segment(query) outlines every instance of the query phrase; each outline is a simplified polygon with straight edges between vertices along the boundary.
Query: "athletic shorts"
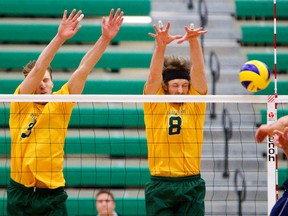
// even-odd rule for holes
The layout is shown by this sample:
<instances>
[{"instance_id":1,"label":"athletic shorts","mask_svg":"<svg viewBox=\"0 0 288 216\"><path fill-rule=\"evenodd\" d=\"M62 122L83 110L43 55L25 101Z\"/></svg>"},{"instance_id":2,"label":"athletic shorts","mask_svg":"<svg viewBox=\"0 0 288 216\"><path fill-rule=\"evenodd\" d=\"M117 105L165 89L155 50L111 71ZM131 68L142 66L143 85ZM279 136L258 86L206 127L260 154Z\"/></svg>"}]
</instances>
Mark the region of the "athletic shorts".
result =
<instances>
[{"instance_id":1,"label":"athletic shorts","mask_svg":"<svg viewBox=\"0 0 288 216\"><path fill-rule=\"evenodd\" d=\"M205 182L200 175L184 177L173 178L169 177L160 177L152 176L150 181L145 185L145 192L146 210L147 216L173 216L204 216L205 212L205 206L204 202L206 191Z\"/></svg>"},{"instance_id":2,"label":"athletic shorts","mask_svg":"<svg viewBox=\"0 0 288 216\"><path fill-rule=\"evenodd\" d=\"M283 186L285 190L282 197L277 201L271 211L270 216L287 216L288 212L288 179L284 182Z\"/></svg>"},{"instance_id":3,"label":"athletic shorts","mask_svg":"<svg viewBox=\"0 0 288 216\"><path fill-rule=\"evenodd\" d=\"M64 187L60 187L55 189L43 188L36 188L34 187L28 188L10 179L10 183L7 190L7 210L8 216L22 216L26 215L37 216L66 216L67 214L66 201L68 197L66 192L64 191Z\"/></svg>"}]
</instances>

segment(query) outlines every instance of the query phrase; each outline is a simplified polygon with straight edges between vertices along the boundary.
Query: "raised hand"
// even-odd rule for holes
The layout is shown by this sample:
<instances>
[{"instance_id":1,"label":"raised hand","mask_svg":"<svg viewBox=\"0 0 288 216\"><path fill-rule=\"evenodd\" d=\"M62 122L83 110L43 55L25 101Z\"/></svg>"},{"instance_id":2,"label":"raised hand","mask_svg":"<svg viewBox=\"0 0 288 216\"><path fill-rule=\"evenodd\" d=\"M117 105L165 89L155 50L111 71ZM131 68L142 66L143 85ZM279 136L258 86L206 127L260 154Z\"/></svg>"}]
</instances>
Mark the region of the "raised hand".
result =
<instances>
[{"instance_id":1,"label":"raised hand","mask_svg":"<svg viewBox=\"0 0 288 216\"><path fill-rule=\"evenodd\" d=\"M282 148L284 146L288 145L288 128L285 128L283 132L278 130L273 131L274 139L274 144L278 147Z\"/></svg>"},{"instance_id":2,"label":"raised hand","mask_svg":"<svg viewBox=\"0 0 288 216\"><path fill-rule=\"evenodd\" d=\"M102 36L110 40L111 40L116 36L119 31L120 27L122 24L124 19L123 14L124 16L124 12L122 10L120 13L120 9L119 7L114 15L114 9L111 9L110 14L108 19L107 20L104 16L102 19Z\"/></svg>"},{"instance_id":3,"label":"raised hand","mask_svg":"<svg viewBox=\"0 0 288 216\"><path fill-rule=\"evenodd\" d=\"M194 27L191 23L191 27L189 29L186 25L185 28L186 33L180 40L179 39L177 43L180 44L184 42L184 41L188 41L198 38L200 35L205 34L209 31L205 30L204 31L202 27L195 29L194 28Z\"/></svg>"},{"instance_id":4,"label":"raised hand","mask_svg":"<svg viewBox=\"0 0 288 216\"><path fill-rule=\"evenodd\" d=\"M257 143L259 143L263 142L263 141L265 138L266 137L269 135L268 132L269 130L267 125L265 124L263 125L261 125L257 130L255 134L255 139Z\"/></svg>"},{"instance_id":5,"label":"raised hand","mask_svg":"<svg viewBox=\"0 0 288 216\"><path fill-rule=\"evenodd\" d=\"M173 41L177 39L182 38L182 35L177 35L173 36L169 34L170 22L168 22L164 30L162 23L159 25L159 29L155 24L153 26L156 33L157 34L149 33L148 34L155 39L157 45L161 46L165 46L169 44Z\"/></svg>"},{"instance_id":6,"label":"raised hand","mask_svg":"<svg viewBox=\"0 0 288 216\"><path fill-rule=\"evenodd\" d=\"M78 31L81 27L82 26L77 24L80 22L76 19L82 14L82 11L80 9L76 14L76 9L73 9L67 19L67 10L64 11L62 19L60 24L58 28L58 36L65 39L66 40L74 36Z\"/></svg>"},{"instance_id":7,"label":"raised hand","mask_svg":"<svg viewBox=\"0 0 288 216\"><path fill-rule=\"evenodd\" d=\"M283 150L287 157L288 155L288 127L286 127L283 132L278 130L274 130L273 132L274 138L274 144L278 147L283 149Z\"/></svg>"}]
</instances>

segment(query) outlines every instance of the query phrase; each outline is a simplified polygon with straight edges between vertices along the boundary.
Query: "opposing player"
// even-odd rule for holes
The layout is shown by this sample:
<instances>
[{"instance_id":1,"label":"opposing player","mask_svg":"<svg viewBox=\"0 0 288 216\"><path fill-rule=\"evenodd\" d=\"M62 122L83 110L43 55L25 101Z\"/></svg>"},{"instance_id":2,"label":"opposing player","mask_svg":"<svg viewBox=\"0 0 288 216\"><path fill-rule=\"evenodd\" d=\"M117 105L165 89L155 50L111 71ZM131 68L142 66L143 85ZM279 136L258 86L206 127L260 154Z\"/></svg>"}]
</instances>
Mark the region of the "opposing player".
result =
<instances>
[{"instance_id":1,"label":"opposing player","mask_svg":"<svg viewBox=\"0 0 288 216\"><path fill-rule=\"evenodd\" d=\"M145 185L145 195L147 215L152 216L156 215L160 216L179 215L200 216L204 214L205 181L201 178L200 171L200 162L202 150L204 119L205 119L206 103L168 103L160 102L158 103L144 103L144 114L147 140L148 150L148 163L151 176L151 180ZM149 33L155 39L156 45L151 62L149 76L144 88L144 94L148 95L152 94L163 95L204 95L208 92L204 64L203 55L198 37L207 32L200 28L194 29L192 24L190 27L185 26L186 33L183 37L180 35L173 36L169 34L170 22L168 22L165 29L161 21L158 28L154 25L155 33ZM184 58L173 56L165 56L165 52L167 45L176 40L180 44L187 40L189 47L190 61Z\"/></svg>"},{"instance_id":2,"label":"opposing player","mask_svg":"<svg viewBox=\"0 0 288 216\"><path fill-rule=\"evenodd\" d=\"M70 118L74 103L70 102L51 102L45 103L21 102L12 102L10 106L10 122L9 122L11 137L11 177L10 184L7 191L7 209L8 215L67 215L66 203L67 195L64 190L65 182L63 171L64 143ZM56 35L40 55L38 59L27 64L23 71L25 78L15 91L15 94L51 94L53 86L52 75L52 71L49 65L53 59L57 51L65 41L75 35L80 28L79 22L82 12L73 10L67 18L67 11L65 11ZM60 90L52 94L81 94L83 90L88 75L99 60L112 39L116 36L123 21L123 14L119 8L116 12L112 9L108 19L103 16L102 23L102 34L95 44L86 54L81 61L79 65L66 84L64 84Z\"/></svg>"},{"instance_id":3,"label":"opposing player","mask_svg":"<svg viewBox=\"0 0 288 216\"><path fill-rule=\"evenodd\" d=\"M285 116L280 118L277 121L270 124L264 124L260 126L257 130L255 134L255 138L257 143L262 143L265 138L269 135L270 136L274 136L274 144L278 147L282 149L288 159L288 116ZM282 197L278 200L274 206L271 211L270 216L286 216L288 213L288 179L284 182L283 186L284 190L285 190Z\"/></svg>"}]
</instances>

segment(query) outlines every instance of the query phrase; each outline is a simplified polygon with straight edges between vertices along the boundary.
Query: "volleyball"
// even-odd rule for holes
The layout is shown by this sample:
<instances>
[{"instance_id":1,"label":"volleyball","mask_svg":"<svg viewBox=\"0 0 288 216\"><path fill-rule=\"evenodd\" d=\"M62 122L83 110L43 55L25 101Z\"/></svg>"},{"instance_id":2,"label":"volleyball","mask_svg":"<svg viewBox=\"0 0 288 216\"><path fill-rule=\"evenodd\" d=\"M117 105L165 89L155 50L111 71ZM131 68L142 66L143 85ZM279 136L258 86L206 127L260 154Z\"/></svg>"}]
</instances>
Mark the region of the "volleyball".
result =
<instances>
[{"instance_id":1,"label":"volleyball","mask_svg":"<svg viewBox=\"0 0 288 216\"><path fill-rule=\"evenodd\" d=\"M240 71L239 76L240 81L244 88L251 92L255 92L260 91L264 89L269 85L270 81L270 71L266 64L260 61L256 60L250 60L243 65Z\"/></svg>"}]
</instances>

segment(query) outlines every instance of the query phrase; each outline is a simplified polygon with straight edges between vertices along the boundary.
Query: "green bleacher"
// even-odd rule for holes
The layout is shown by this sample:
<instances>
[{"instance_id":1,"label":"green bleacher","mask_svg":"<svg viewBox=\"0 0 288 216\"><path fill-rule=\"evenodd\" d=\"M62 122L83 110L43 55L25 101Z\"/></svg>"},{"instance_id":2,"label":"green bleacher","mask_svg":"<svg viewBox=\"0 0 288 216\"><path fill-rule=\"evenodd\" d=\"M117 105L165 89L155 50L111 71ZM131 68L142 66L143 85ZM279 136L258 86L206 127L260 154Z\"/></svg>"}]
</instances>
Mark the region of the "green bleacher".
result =
<instances>
[{"instance_id":1,"label":"green bleacher","mask_svg":"<svg viewBox=\"0 0 288 216\"><path fill-rule=\"evenodd\" d=\"M77 104L73 109L69 124L69 128L139 128L144 128L144 116L142 108L109 108L110 107L104 108L77 108ZM0 115L0 127L9 127L8 123L9 115L9 107L0 107L1 114Z\"/></svg>"},{"instance_id":2,"label":"green bleacher","mask_svg":"<svg viewBox=\"0 0 288 216\"><path fill-rule=\"evenodd\" d=\"M118 158L139 161L147 157L147 150L146 137L142 135L127 135L123 133L123 129L131 131L144 129L143 109L141 104L135 108L126 107L116 104L95 106L91 103L77 103L74 107L64 148L67 161L72 161L73 165L64 163L64 172L67 189L73 191L84 188L90 193L100 188L112 188L116 190L122 189L129 194L129 189L143 191L143 187L150 177L148 167L136 163L129 166L125 163L115 165L110 159L117 162ZM45 0L41 1L31 0L11 0L7 1L0 1L0 17L11 17L16 20L0 23L0 43L9 48L0 50L0 68L2 75L0 82L0 94L13 94L17 86L23 81L22 68L30 61L38 58L42 46L49 43L57 31L58 27L54 18L60 20L65 9L69 12L73 9L82 10L86 18L108 16L111 9L121 8L125 16L150 16L151 8L151 0L73 0L65 1ZM119 33L112 41L112 45L124 42L122 46L114 46L107 50L95 67L108 71L118 71L122 69L134 69L137 75L137 69L149 69L153 51L148 49L138 51L132 46L123 46L131 42L151 42L155 40L147 34L154 31L153 26L149 24L124 23L121 27ZM75 70L86 52L82 51L81 45L90 45L95 42L101 33L101 27L100 22L93 24L83 21L81 30L72 38L65 43L77 48L66 51L59 50L51 64L55 74L59 71L68 73ZM92 78L87 80L83 94L115 94L128 95L143 94L144 80L114 79L97 80ZM95 195L85 195L79 194L69 196L67 203L68 215L97 215L95 204ZM143 195L137 196L119 196L115 195L116 209L121 215L146 215L145 203ZM8 162L0 165L0 188L4 190L7 186L10 176L9 162L11 147L11 139L8 132L0 136L0 157ZM9 103L3 103L0 107L0 126L4 131L9 130ZM0 215L7 215L6 208L6 199L5 195L0 197ZM54 78L54 91L58 90L67 80ZM10 49L10 46L34 45L32 49ZM78 159L83 156L88 163L74 164L74 158ZM92 162L96 158L100 160L104 159L108 162L101 166ZM20 75L15 78L5 77L16 71ZM43 20L34 22L34 18L50 18ZM22 18L31 18L22 22ZM74 133L75 129L79 129L79 133ZM109 133L111 128L115 133ZM110 136L106 135L106 129ZM98 130L104 133L98 134ZM88 133L93 130L92 134Z\"/></svg>"},{"instance_id":3,"label":"green bleacher","mask_svg":"<svg viewBox=\"0 0 288 216\"><path fill-rule=\"evenodd\" d=\"M100 136L93 137L91 136L67 136L65 143L64 150L66 155L74 155L72 154L78 155L80 154L92 156L97 155L106 155L114 157L147 157L147 146L145 137L126 137L122 136L114 137L108 136L110 137ZM11 138L9 137L0 136L0 155L6 156L10 155L11 147Z\"/></svg>"},{"instance_id":4,"label":"green bleacher","mask_svg":"<svg viewBox=\"0 0 288 216\"><path fill-rule=\"evenodd\" d=\"M247 60L258 60L263 62L268 66L272 74L274 67L274 53L247 53ZM288 53L277 53L277 73L284 73L288 72L288 66L287 61L288 57Z\"/></svg>"},{"instance_id":5,"label":"green bleacher","mask_svg":"<svg viewBox=\"0 0 288 216\"><path fill-rule=\"evenodd\" d=\"M241 30L242 33L241 44L247 46L273 46L274 44L274 26L272 25L258 25L252 24L254 25L242 25ZM287 37L288 33L288 26L277 26L276 33L277 31L277 46L286 46L288 45L288 41Z\"/></svg>"},{"instance_id":6,"label":"green bleacher","mask_svg":"<svg viewBox=\"0 0 288 216\"><path fill-rule=\"evenodd\" d=\"M95 67L96 68L101 68L105 69L118 70L126 68L149 68L152 56L152 52L120 51L108 51L110 52L105 52ZM33 59L37 59L40 54L40 51L6 51L0 50L0 70L22 70L23 66ZM77 68L86 51L73 51L59 51L56 55L51 64L52 68L55 70L69 71Z\"/></svg>"},{"instance_id":7,"label":"green bleacher","mask_svg":"<svg viewBox=\"0 0 288 216\"><path fill-rule=\"evenodd\" d=\"M115 197L116 209L116 211L122 215L129 216L146 216L145 201L143 197ZM70 216L80 216L78 215L84 216L93 215L97 215L96 209L95 206L95 198L87 197L68 197L68 199L66 203L68 214ZM0 206L0 209L3 209L4 211L0 211L0 215L2 216L6 216L7 214L6 209L6 205L7 201L6 197L0 197L1 202L4 206Z\"/></svg>"},{"instance_id":8,"label":"green bleacher","mask_svg":"<svg viewBox=\"0 0 288 216\"><path fill-rule=\"evenodd\" d=\"M278 80L277 83L277 94L280 95L287 95L288 93L288 81L280 80ZM271 81L267 88L260 91L253 93L256 95L274 95L274 90L275 92L274 88L275 84L274 81Z\"/></svg>"},{"instance_id":9,"label":"green bleacher","mask_svg":"<svg viewBox=\"0 0 288 216\"><path fill-rule=\"evenodd\" d=\"M274 17L274 1L272 0L235 0L235 17L238 19L273 19ZM277 0L276 8L277 12L277 19L287 19L288 17L288 0Z\"/></svg>"},{"instance_id":10,"label":"green bleacher","mask_svg":"<svg viewBox=\"0 0 288 216\"><path fill-rule=\"evenodd\" d=\"M0 23L0 43L43 43L48 44L57 32L58 24L52 24L20 23ZM117 43L125 41L130 41L128 42L137 41L153 41L154 39L147 34L150 32L154 32L153 26L150 24L123 24L120 29L119 33L117 35L112 41L112 43ZM73 37L65 43L94 43L98 39L101 34L101 24L82 24L81 30Z\"/></svg>"},{"instance_id":11,"label":"green bleacher","mask_svg":"<svg viewBox=\"0 0 288 216\"><path fill-rule=\"evenodd\" d=\"M149 181L150 176L149 172L148 167L141 167L136 165L132 167L123 165L106 167L104 166L94 166L92 167L84 164L80 164L76 167L64 167L64 170L63 170L66 181L66 188L74 187L72 188L83 187L113 187L111 188L119 187L123 187L127 188L132 187L143 187L145 183ZM10 179L10 167L6 165L0 165L0 172L1 176L0 181L0 187L6 187Z\"/></svg>"},{"instance_id":12,"label":"green bleacher","mask_svg":"<svg viewBox=\"0 0 288 216\"><path fill-rule=\"evenodd\" d=\"M133 95L137 94L142 95L145 82L144 80L93 80L88 78L86 82L83 94L115 94L120 95L118 94L127 95ZM13 94L18 85L23 81L22 77L18 78L20 79L0 79L0 93L3 94ZM53 91L54 90L55 91L59 90L64 83L68 81L69 80L58 79L53 81L54 85Z\"/></svg>"},{"instance_id":13,"label":"green bleacher","mask_svg":"<svg viewBox=\"0 0 288 216\"><path fill-rule=\"evenodd\" d=\"M143 187L145 183L149 180L150 175L147 167L129 167L125 166L119 167L98 167L80 166L78 167L70 167L64 168L64 172L67 188L84 187L88 188L91 187L99 187L112 188L116 187L125 188ZM95 197L79 196L77 197L69 196L67 202L67 208L70 213L68 215L90 215L95 214ZM116 204L118 212L127 215L134 215L138 211L137 215L145 215L145 204L144 197L115 197ZM1 176L0 181L0 187L6 187L10 178L9 167L7 166L0 166L0 172ZM6 204L6 197L0 197L1 200ZM6 210L6 206L2 208ZM6 212L4 211L4 216Z\"/></svg>"},{"instance_id":14,"label":"green bleacher","mask_svg":"<svg viewBox=\"0 0 288 216\"><path fill-rule=\"evenodd\" d=\"M40 0L4 0L0 2L0 16L6 16L23 17L27 16L38 17L62 17L63 11L66 9L69 13L73 9L82 10L85 16L107 16L112 8L116 9L119 8L124 12L126 16L149 16L151 11L151 0L72 0L66 1L44 0L38 1Z\"/></svg>"}]
</instances>

